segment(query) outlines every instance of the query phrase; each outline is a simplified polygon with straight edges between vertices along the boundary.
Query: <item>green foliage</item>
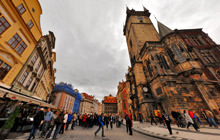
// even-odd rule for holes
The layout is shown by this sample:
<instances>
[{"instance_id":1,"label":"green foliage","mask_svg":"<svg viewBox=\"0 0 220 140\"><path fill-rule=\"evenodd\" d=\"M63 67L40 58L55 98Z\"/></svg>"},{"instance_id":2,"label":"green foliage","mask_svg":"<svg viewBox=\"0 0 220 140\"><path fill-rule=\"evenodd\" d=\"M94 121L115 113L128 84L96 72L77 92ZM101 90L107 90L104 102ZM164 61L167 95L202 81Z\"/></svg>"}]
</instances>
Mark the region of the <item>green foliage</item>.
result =
<instances>
[{"instance_id":1,"label":"green foliage","mask_svg":"<svg viewBox=\"0 0 220 140\"><path fill-rule=\"evenodd\" d=\"M13 127L15 119L18 115L19 113L20 107L16 107L15 111L11 114L9 118L4 124L2 128L3 129L11 129Z\"/></svg>"}]
</instances>

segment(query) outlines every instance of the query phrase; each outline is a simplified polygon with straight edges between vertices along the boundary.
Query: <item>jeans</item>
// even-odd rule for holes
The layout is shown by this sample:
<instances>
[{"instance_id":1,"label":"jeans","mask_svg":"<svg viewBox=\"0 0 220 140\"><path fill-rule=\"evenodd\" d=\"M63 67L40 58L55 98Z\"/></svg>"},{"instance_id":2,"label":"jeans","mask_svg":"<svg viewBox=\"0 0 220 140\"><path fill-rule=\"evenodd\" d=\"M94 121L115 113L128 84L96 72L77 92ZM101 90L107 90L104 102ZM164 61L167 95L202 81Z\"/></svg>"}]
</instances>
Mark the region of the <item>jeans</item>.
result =
<instances>
[{"instance_id":1,"label":"jeans","mask_svg":"<svg viewBox=\"0 0 220 140\"><path fill-rule=\"evenodd\" d=\"M46 138L50 138L50 137L55 126L56 125L52 125L52 127L51 125L48 133L46 136Z\"/></svg>"},{"instance_id":2,"label":"jeans","mask_svg":"<svg viewBox=\"0 0 220 140\"><path fill-rule=\"evenodd\" d=\"M29 135L28 140L29 140L33 137L34 137L36 133L38 128L34 125L33 126L33 127L30 133L30 137Z\"/></svg>"},{"instance_id":3,"label":"jeans","mask_svg":"<svg viewBox=\"0 0 220 140\"><path fill-rule=\"evenodd\" d=\"M165 121L166 124L170 134L172 135L172 130L170 125L171 121Z\"/></svg>"},{"instance_id":4,"label":"jeans","mask_svg":"<svg viewBox=\"0 0 220 140\"><path fill-rule=\"evenodd\" d=\"M66 124L66 130L68 130L69 124L72 122L68 121Z\"/></svg>"},{"instance_id":5,"label":"jeans","mask_svg":"<svg viewBox=\"0 0 220 140\"><path fill-rule=\"evenodd\" d=\"M99 132L102 127L102 136L104 136L104 126L103 125L99 125L99 127L95 133L95 135Z\"/></svg>"},{"instance_id":6,"label":"jeans","mask_svg":"<svg viewBox=\"0 0 220 140\"><path fill-rule=\"evenodd\" d=\"M56 124L56 128L52 139L56 139L56 137L59 132L61 128L62 124L58 124L57 126Z\"/></svg>"},{"instance_id":7,"label":"jeans","mask_svg":"<svg viewBox=\"0 0 220 140\"><path fill-rule=\"evenodd\" d=\"M71 127L72 131L74 129L76 122L77 121L73 121Z\"/></svg>"},{"instance_id":8,"label":"jeans","mask_svg":"<svg viewBox=\"0 0 220 140\"><path fill-rule=\"evenodd\" d=\"M43 125L42 132L41 133L41 137L46 135L46 133L50 123L49 121L45 121Z\"/></svg>"},{"instance_id":9,"label":"jeans","mask_svg":"<svg viewBox=\"0 0 220 140\"><path fill-rule=\"evenodd\" d=\"M212 118L208 118L208 120L210 124L210 126L214 125L216 128L218 126L214 119Z\"/></svg>"}]
</instances>

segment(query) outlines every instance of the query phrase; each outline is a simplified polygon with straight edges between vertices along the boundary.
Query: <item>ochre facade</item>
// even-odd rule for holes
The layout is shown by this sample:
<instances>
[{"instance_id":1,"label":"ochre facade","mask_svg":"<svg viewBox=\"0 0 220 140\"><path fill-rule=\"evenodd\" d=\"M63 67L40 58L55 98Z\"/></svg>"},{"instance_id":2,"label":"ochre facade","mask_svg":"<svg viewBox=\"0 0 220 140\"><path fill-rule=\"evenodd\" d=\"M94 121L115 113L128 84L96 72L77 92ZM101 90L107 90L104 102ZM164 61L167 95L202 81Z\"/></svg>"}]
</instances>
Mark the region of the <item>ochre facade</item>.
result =
<instances>
[{"instance_id":1,"label":"ochre facade","mask_svg":"<svg viewBox=\"0 0 220 140\"><path fill-rule=\"evenodd\" d=\"M141 112L146 121L149 117L151 112L158 110L165 111L170 114L172 110L177 110L183 113L183 110L191 110L196 113L200 114L200 109L206 109L212 111L218 119L217 111L220 107L220 61L218 58L220 54L220 47L205 33L201 29L173 30L170 29L158 21L159 34L155 29L149 18L150 14L148 10L144 7L144 11L138 11L127 9L127 16L124 28L124 34L126 37L131 65L126 76L126 82L128 82L130 86L130 91L128 94L132 102L133 117L138 119L138 113Z\"/></svg>"},{"instance_id":2,"label":"ochre facade","mask_svg":"<svg viewBox=\"0 0 220 140\"><path fill-rule=\"evenodd\" d=\"M35 46L42 35L40 24L40 17L42 10L38 0L0 0L0 23L1 21L0 30L0 84L4 86L10 87L15 78L31 54L35 47Z\"/></svg>"}]
</instances>

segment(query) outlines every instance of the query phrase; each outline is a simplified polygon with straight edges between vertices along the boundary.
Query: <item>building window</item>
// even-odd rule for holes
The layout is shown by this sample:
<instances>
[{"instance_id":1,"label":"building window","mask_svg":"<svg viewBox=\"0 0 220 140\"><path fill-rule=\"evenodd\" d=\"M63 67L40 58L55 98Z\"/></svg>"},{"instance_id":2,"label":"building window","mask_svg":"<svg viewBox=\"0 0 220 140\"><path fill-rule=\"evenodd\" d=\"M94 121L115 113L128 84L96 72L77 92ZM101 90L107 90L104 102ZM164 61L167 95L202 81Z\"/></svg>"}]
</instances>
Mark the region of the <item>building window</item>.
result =
<instances>
[{"instance_id":1,"label":"building window","mask_svg":"<svg viewBox=\"0 0 220 140\"><path fill-rule=\"evenodd\" d=\"M172 44L172 48L173 52L177 58L177 60L181 63L186 61L186 60L182 53L176 45L177 44Z\"/></svg>"},{"instance_id":2,"label":"building window","mask_svg":"<svg viewBox=\"0 0 220 140\"><path fill-rule=\"evenodd\" d=\"M27 23L28 28L31 29L32 28L34 24L33 24L32 20L28 20L30 21Z\"/></svg>"},{"instance_id":3,"label":"building window","mask_svg":"<svg viewBox=\"0 0 220 140\"><path fill-rule=\"evenodd\" d=\"M36 61L38 57L37 53L32 59L31 62L34 66L34 64Z\"/></svg>"},{"instance_id":4,"label":"building window","mask_svg":"<svg viewBox=\"0 0 220 140\"><path fill-rule=\"evenodd\" d=\"M19 81L20 84L23 84L28 75L27 71L25 71L22 76L20 80Z\"/></svg>"},{"instance_id":5,"label":"building window","mask_svg":"<svg viewBox=\"0 0 220 140\"><path fill-rule=\"evenodd\" d=\"M3 80L4 78L10 70L11 68L12 67L2 61L1 59L0 61L0 80Z\"/></svg>"},{"instance_id":6,"label":"building window","mask_svg":"<svg viewBox=\"0 0 220 140\"><path fill-rule=\"evenodd\" d=\"M200 53L203 58L207 63L212 63L210 64L216 63L216 60L215 59L209 51L210 50L201 50Z\"/></svg>"},{"instance_id":7,"label":"building window","mask_svg":"<svg viewBox=\"0 0 220 140\"><path fill-rule=\"evenodd\" d=\"M1 18L0 16L0 35L6 30L8 29L10 25L6 19L2 16Z\"/></svg>"},{"instance_id":8,"label":"building window","mask_svg":"<svg viewBox=\"0 0 220 140\"><path fill-rule=\"evenodd\" d=\"M29 87L33 79L32 78L31 76L26 85L26 88L30 88Z\"/></svg>"},{"instance_id":9,"label":"building window","mask_svg":"<svg viewBox=\"0 0 220 140\"><path fill-rule=\"evenodd\" d=\"M162 93L162 91L160 87L159 86L156 90L157 95L161 95Z\"/></svg>"},{"instance_id":10,"label":"building window","mask_svg":"<svg viewBox=\"0 0 220 140\"><path fill-rule=\"evenodd\" d=\"M17 33L8 41L8 43L14 50L15 48L15 50L18 54L22 54L25 49L27 46Z\"/></svg>"},{"instance_id":11,"label":"building window","mask_svg":"<svg viewBox=\"0 0 220 140\"><path fill-rule=\"evenodd\" d=\"M27 10L25 9L23 4L20 4L17 8L18 12L21 14L22 14Z\"/></svg>"},{"instance_id":12,"label":"building window","mask_svg":"<svg viewBox=\"0 0 220 140\"><path fill-rule=\"evenodd\" d=\"M17 53L21 55L27 46L24 42L25 41L22 41L15 50L16 50Z\"/></svg>"}]
</instances>

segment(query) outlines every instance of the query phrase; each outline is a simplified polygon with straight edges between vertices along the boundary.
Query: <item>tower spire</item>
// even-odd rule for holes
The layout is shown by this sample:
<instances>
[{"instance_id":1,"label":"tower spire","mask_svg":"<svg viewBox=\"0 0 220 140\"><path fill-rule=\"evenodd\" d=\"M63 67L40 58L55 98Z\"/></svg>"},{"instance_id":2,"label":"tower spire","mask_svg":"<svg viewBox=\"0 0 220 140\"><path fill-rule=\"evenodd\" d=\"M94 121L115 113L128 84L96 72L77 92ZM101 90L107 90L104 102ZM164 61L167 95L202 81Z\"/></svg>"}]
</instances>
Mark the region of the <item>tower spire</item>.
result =
<instances>
[{"instance_id":1,"label":"tower spire","mask_svg":"<svg viewBox=\"0 0 220 140\"><path fill-rule=\"evenodd\" d=\"M170 28L163 24L159 21L158 21L156 17L155 18L157 21L158 26L159 34L161 38L168 34L172 32L173 30L170 29Z\"/></svg>"},{"instance_id":2,"label":"tower spire","mask_svg":"<svg viewBox=\"0 0 220 140\"><path fill-rule=\"evenodd\" d=\"M144 11L148 11L150 10L146 9L144 5L142 5L144 10Z\"/></svg>"}]
</instances>

